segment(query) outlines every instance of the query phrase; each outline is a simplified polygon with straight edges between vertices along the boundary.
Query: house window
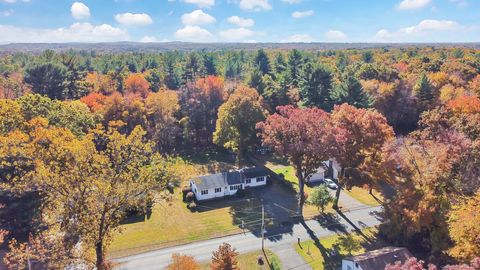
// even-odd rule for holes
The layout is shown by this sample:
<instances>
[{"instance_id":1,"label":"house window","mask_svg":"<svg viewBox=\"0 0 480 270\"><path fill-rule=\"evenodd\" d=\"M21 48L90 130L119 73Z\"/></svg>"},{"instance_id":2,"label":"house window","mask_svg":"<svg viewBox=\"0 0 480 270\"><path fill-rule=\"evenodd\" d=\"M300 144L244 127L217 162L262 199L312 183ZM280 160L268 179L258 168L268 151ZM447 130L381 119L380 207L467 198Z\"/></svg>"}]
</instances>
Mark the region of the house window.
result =
<instances>
[{"instance_id":1,"label":"house window","mask_svg":"<svg viewBox=\"0 0 480 270\"><path fill-rule=\"evenodd\" d=\"M261 182L265 181L265 177L258 177L260 178L256 178L256 182Z\"/></svg>"},{"instance_id":2,"label":"house window","mask_svg":"<svg viewBox=\"0 0 480 270\"><path fill-rule=\"evenodd\" d=\"M222 188L215 188L215 193L220 193L222 190Z\"/></svg>"},{"instance_id":3,"label":"house window","mask_svg":"<svg viewBox=\"0 0 480 270\"><path fill-rule=\"evenodd\" d=\"M250 184L251 183L251 179L246 179L246 184Z\"/></svg>"},{"instance_id":4,"label":"house window","mask_svg":"<svg viewBox=\"0 0 480 270\"><path fill-rule=\"evenodd\" d=\"M231 191L235 190L239 190L241 187L241 185L233 185L235 186L230 186L230 189Z\"/></svg>"},{"instance_id":5,"label":"house window","mask_svg":"<svg viewBox=\"0 0 480 270\"><path fill-rule=\"evenodd\" d=\"M202 190L201 193L201 195L208 195L208 190Z\"/></svg>"}]
</instances>

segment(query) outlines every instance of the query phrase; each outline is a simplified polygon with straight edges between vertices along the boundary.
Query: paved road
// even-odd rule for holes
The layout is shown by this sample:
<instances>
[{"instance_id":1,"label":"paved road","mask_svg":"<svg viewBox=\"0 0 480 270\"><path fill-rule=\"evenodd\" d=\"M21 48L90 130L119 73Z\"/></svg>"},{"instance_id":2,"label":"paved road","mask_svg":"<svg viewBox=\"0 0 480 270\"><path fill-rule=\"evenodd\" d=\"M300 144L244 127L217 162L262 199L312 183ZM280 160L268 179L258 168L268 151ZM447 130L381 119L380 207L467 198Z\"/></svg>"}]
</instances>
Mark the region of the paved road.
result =
<instances>
[{"instance_id":1,"label":"paved road","mask_svg":"<svg viewBox=\"0 0 480 270\"><path fill-rule=\"evenodd\" d=\"M312 233L319 238L347 230L360 229L381 224L376 215L381 209L381 207L362 207L349 212L344 213L344 217L335 216L327 220L320 221L314 220L306 221L305 226L299 223L295 224L286 231L279 228L268 231L265 243L266 248L290 254L299 237L303 241L312 238ZM198 261L209 261L213 251L217 249L220 244L227 242L237 249L239 253L252 252L261 249L261 239L257 236L251 233L247 233L202 241L184 245L157 250L121 258L113 260L118 263L117 270L146 270L165 269L171 261L171 256L174 252L193 256ZM283 266L286 269L309 269L304 262L295 257ZM322 226L320 223L328 226Z\"/></svg>"}]
</instances>

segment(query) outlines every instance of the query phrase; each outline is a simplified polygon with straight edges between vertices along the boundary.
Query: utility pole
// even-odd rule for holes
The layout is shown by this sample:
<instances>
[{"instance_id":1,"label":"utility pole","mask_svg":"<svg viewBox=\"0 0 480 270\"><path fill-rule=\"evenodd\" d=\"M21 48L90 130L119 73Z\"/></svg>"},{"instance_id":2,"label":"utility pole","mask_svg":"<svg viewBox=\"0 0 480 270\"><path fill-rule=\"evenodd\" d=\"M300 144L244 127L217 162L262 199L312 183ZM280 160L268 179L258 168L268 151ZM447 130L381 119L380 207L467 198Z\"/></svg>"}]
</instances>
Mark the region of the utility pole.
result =
<instances>
[{"instance_id":1,"label":"utility pole","mask_svg":"<svg viewBox=\"0 0 480 270\"><path fill-rule=\"evenodd\" d=\"M261 228L262 242L262 250L264 253L264 241L265 225L264 210L264 206L262 203L262 224Z\"/></svg>"}]
</instances>

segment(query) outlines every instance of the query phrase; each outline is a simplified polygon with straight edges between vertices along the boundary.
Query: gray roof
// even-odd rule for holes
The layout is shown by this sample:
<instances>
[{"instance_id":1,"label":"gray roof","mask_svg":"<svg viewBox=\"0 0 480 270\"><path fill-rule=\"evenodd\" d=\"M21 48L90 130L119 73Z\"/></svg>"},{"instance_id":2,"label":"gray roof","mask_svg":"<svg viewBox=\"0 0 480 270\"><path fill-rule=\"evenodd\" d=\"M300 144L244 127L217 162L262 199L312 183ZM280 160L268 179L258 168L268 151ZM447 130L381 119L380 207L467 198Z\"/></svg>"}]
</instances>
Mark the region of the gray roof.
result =
<instances>
[{"instance_id":1,"label":"gray roof","mask_svg":"<svg viewBox=\"0 0 480 270\"><path fill-rule=\"evenodd\" d=\"M267 176L267 173L263 168L259 167L252 167L250 168L245 168L241 170L241 171L246 178L254 178L258 177Z\"/></svg>"},{"instance_id":2,"label":"gray roof","mask_svg":"<svg viewBox=\"0 0 480 270\"><path fill-rule=\"evenodd\" d=\"M372 270L383 269L389 264L393 264L398 261L405 262L408 258L412 257L411 253L405 248L399 247L386 247L381 249L375 250L359 255L345 258L345 260L352 261L359 264L363 270Z\"/></svg>"},{"instance_id":3,"label":"gray roof","mask_svg":"<svg viewBox=\"0 0 480 270\"><path fill-rule=\"evenodd\" d=\"M210 175L202 176L197 177L191 180L194 182L198 189L202 190L211 189L222 187L229 185L242 184L242 175L238 172L225 172L223 173L219 173Z\"/></svg>"}]
</instances>

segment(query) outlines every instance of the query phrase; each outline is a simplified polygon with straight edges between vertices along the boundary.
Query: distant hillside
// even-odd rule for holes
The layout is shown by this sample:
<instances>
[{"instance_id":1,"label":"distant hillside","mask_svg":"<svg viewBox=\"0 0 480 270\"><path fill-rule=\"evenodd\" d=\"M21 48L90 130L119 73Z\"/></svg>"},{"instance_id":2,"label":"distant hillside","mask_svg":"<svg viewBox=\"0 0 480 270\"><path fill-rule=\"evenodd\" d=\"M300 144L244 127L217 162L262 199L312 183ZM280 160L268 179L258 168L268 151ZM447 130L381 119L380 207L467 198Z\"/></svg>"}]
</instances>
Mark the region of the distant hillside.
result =
<instances>
[{"instance_id":1,"label":"distant hillside","mask_svg":"<svg viewBox=\"0 0 480 270\"><path fill-rule=\"evenodd\" d=\"M256 50L261 48L266 49L288 49L315 50L357 49L380 48L434 47L438 48L453 47L469 48L480 49L480 43L196 43L176 42L154 43L118 42L112 43L19 43L0 45L0 53L24 52L37 53L50 49L57 51L76 50L83 50L115 53L119 53L132 51L139 52L158 52L175 50L182 51L194 51L205 50L209 51L222 50Z\"/></svg>"}]
</instances>

